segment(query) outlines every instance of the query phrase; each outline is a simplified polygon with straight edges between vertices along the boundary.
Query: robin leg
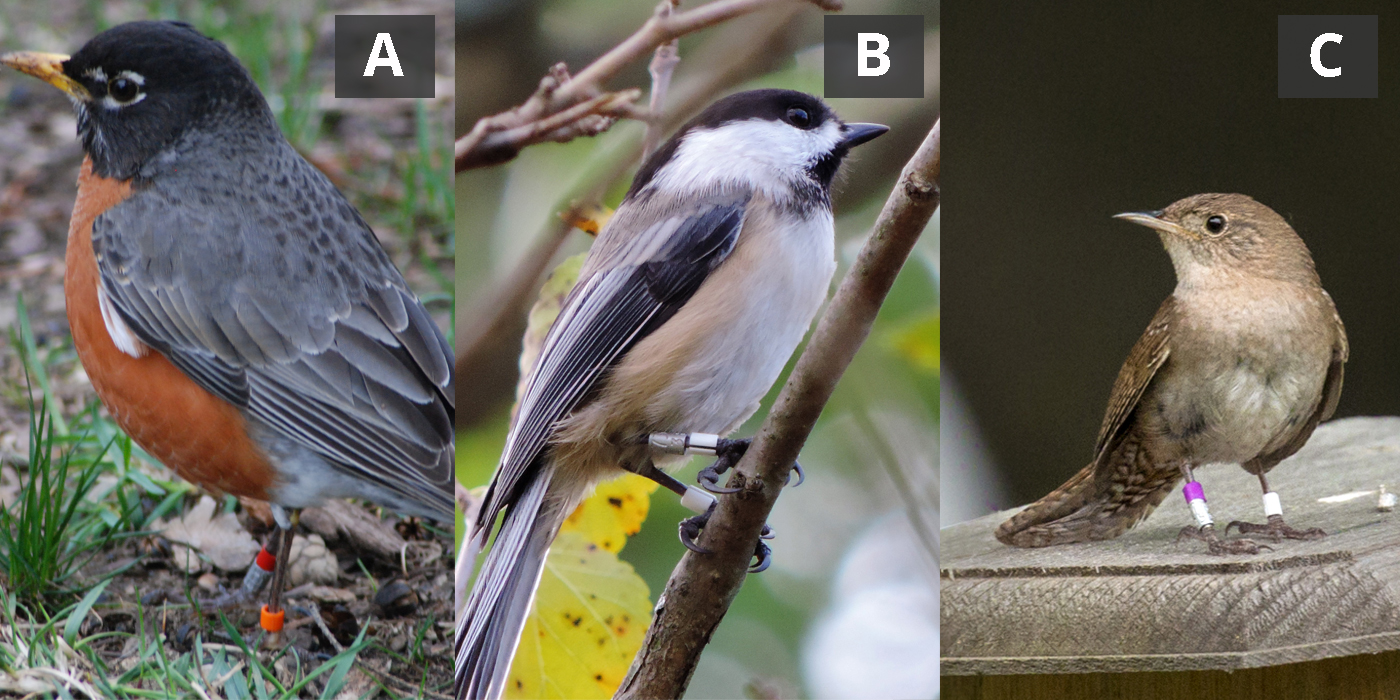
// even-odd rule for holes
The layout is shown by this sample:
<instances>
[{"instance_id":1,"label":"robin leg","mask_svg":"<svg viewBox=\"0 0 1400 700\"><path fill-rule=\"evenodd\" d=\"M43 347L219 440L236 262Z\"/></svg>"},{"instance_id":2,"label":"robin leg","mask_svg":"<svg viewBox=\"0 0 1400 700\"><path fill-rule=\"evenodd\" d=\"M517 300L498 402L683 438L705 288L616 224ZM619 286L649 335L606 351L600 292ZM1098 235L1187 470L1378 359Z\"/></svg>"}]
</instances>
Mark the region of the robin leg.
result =
<instances>
[{"instance_id":1,"label":"robin leg","mask_svg":"<svg viewBox=\"0 0 1400 700\"><path fill-rule=\"evenodd\" d=\"M1231 529L1238 527L1241 534L1260 533L1276 542L1284 539L1315 540L1325 537L1326 533L1318 527L1300 531L1289 526L1283 521L1281 502L1277 493L1269 489L1264 472L1260 470L1257 474L1263 493L1264 510L1267 520L1266 524L1258 524L1241 521L1233 521L1226 525L1227 536Z\"/></svg>"},{"instance_id":2,"label":"robin leg","mask_svg":"<svg viewBox=\"0 0 1400 700\"><path fill-rule=\"evenodd\" d=\"M277 555L272 552L280 551L283 530L275 528L265 544L255 557L254 561L249 567L239 588L210 599L202 600L199 604L201 608L219 610L224 610L245 605L252 601L262 590L273 576L277 561Z\"/></svg>"},{"instance_id":3,"label":"robin leg","mask_svg":"<svg viewBox=\"0 0 1400 700\"><path fill-rule=\"evenodd\" d=\"M679 526L679 536L682 543L690 550L700 554L710 554L710 550L701 547L695 540L711 516L717 503L714 496L693 486L688 486L656 467L649 458L644 464L628 470L651 479L681 497L681 504L698 514L682 521ZM765 524L755 549L754 556L759 560L749 571L755 573L760 572L769 567L771 551L763 541L774 537L772 529Z\"/></svg>"},{"instance_id":4,"label":"robin leg","mask_svg":"<svg viewBox=\"0 0 1400 700\"><path fill-rule=\"evenodd\" d=\"M1199 482L1195 481L1190 463L1182 463L1181 469L1186 481L1183 492L1192 513L1197 523L1197 527L1185 527L1178 533L1177 542L1184 538L1201 540L1207 543L1209 553L1216 555L1243 554L1258 554L1261 548L1271 549L1246 539L1232 540L1223 540L1216 531L1207 506L1203 490Z\"/></svg>"},{"instance_id":5,"label":"robin leg","mask_svg":"<svg viewBox=\"0 0 1400 700\"><path fill-rule=\"evenodd\" d=\"M293 535L292 529L299 518L300 511L292 511L290 515L284 509L274 504L272 509L280 538L268 604L263 608L261 624L264 629L271 633L280 632L285 614L281 606L281 595L284 588Z\"/></svg>"}]
</instances>

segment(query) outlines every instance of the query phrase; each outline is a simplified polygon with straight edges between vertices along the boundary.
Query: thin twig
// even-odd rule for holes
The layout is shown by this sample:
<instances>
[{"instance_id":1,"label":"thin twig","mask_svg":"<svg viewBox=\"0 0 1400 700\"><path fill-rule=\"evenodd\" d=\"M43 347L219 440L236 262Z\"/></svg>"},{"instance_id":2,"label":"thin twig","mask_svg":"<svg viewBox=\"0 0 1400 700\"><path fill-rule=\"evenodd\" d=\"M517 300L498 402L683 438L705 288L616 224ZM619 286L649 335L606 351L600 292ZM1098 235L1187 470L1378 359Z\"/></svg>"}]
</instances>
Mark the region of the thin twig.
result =
<instances>
[{"instance_id":1,"label":"thin twig","mask_svg":"<svg viewBox=\"0 0 1400 700\"><path fill-rule=\"evenodd\" d=\"M734 496L721 498L698 543L712 554L686 553L674 571L657 603L654 620L630 670L614 698L631 700L683 696L703 648L722 619L744 579L754 544L799 452L841 376L869 332L883 300L939 202L940 152L940 127L938 122L904 169L857 260L844 279L748 452L736 467L728 485L742 488Z\"/></svg>"},{"instance_id":2,"label":"thin twig","mask_svg":"<svg viewBox=\"0 0 1400 700\"><path fill-rule=\"evenodd\" d=\"M592 136L606 130L619 118L647 118L647 114L633 104L640 96L640 90L605 91L604 85L627 66L663 45L689 34L766 7L807 2L829 11L841 10L842 0L717 0L684 12L672 12L672 0L662 0L653 14L641 28L572 78L563 64L556 64L541 81L535 92L521 105L505 112L478 120L471 131L454 144L455 171L492 166L512 160L525 146L548 141L564 142L580 136ZM553 120L547 128L534 125L566 112L567 119ZM572 109L587 104L585 109Z\"/></svg>"},{"instance_id":3,"label":"thin twig","mask_svg":"<svg viewBox=\"0 0 1400 700\"><path fill-rule=\"evenodd\" d=\"M648 70L653 82L649 99L647 125L642 155L643 161L652 154L659 143L662 132L661 116L663 112L665 99L676 65L680 62L678 47L679 38L663 43L656 48ZM668 17L678 5L679 0L671 0L662 4Z\"/></svg>"}]
</instances>

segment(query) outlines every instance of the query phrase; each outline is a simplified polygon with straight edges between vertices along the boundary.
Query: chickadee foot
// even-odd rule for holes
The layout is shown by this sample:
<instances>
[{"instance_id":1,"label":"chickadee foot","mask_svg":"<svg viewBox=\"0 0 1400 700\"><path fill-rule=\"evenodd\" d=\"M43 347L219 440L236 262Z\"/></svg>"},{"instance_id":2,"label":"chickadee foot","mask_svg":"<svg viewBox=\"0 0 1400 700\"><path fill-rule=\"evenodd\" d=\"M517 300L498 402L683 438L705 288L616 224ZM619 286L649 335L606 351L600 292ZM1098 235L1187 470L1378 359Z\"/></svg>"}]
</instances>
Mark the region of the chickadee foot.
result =
<instances>
[{"instance_id":1,"label":"chickadee foot","mask_svg":"<svg viewBox=\"0 0 1400 700\"><path fill-rule=\"evenodd\" d=\"M752 440L748 438L736 440L719 439L716 449L717 458L715 462L701 470L697 477L697 482L708 491L717 494L735 493L741 489L734 487L723 487L719 485L719 477L737 464L744 455L751 444ZM794 462L785 485L796 486L801 485L805 480L805 474L800 463ZM797 483L792 483L791 476L795 472L797 476Z\"/></svg>"},{"instance_id":2,"label":"chickadee foot","mask_svg":"<svg viewBox=\"0 0 1400 700\"><path fill-rule=\"evenodd\" d=\"M708 509L703 513L682 520L679 525L679 537L681 542L688 549L699 554L710 554L711 551L699 545L695 541L715 510L716 504L712 502Z\"/></svg>"},{"instance_id":3,"label":"chickadee foot","mask_svg":"<svg viewBox=\"0 0 1400 700\"><path fill-rule=\"evenodd\" d=\"M679 537L683 545L690 550L699 554L711 554L711 551L701 546L695 541L714 512L715 504L711 504L706 512L683 520L679 525ZM755 548L753 557L759 560L749 568L749 573L758 573L767 569L771 562L771 549L766 545L765 540L773 539L775 534L772 528L765 524Z\"/></svg>"},{"instance_id":4,"label":"chickadee foot","mask_svg":"<svg viewBox=\"0 0 1400 700\"><path fill-rule=\"evenodd\" d=\"M1220 538L1213 525L1207 525L1200 528L1190 526L1182 528L1177 537L1177 543L1184 539L1198 539L1207 543L1209 553L1213 555L1233 555L1258 554L1262 548L1272 551L1272 547L1258 544L1248 539L1224 540Z\"/></svg>"},{"instance_id":5,"label":"chickadee foot","mask_svg":"<svg viewBox=\"0 0 1400 700\"><path fill-rule=\"evenodd\" d=\"M742 489L738 487L719 486L719 477L736 465L746 452L751 443L751 439L742 439L736 440L720 439L715 450L716 456L716 461L701 470L697 476L697 482L707 491L717 494L735 493Z\"/></svg>"},{"instance_id":6,"label":"chickadee foot","mask_svg":"<svg viewBox=\"0 0 1400 700\"><path fill-rule=\"evenodd\" d=\"M1285 524L1281 515L1269 515L1267 524L1258 524L1240 521L1233 521L1227 524L1225 533L1229 535L1231 528L1238 528L1241 534L1259 533L1278 543L1283 539L1310 540L1320 539L1326 536L1326 532L1319 528L1311 528L1307 530L1297 530Z\"/></svg>"},{"instance_id":7,"label":"chickadee foot","mask_svg":"<svg viewBox=\"0 0 1400 700\"><path fill-rule=\"evenodd\" d=\"M771 550L761 538L756 545L755 551L753 555L757 560L748 570L749 573L760 573L766 570L771 563Z\"/></svg>"}]
</instances>

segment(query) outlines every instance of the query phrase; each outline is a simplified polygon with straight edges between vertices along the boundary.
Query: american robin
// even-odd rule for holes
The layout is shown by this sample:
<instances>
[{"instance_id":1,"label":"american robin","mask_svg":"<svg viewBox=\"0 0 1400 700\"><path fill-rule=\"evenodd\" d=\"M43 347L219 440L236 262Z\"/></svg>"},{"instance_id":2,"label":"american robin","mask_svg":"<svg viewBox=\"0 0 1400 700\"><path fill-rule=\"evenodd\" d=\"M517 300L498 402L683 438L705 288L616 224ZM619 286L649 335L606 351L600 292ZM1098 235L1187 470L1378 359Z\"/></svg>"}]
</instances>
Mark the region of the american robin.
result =
<instances>
[{"instance_id":1,"label":"american robin","mask_svg":"<svg viewBox=\"0 0 1400 700\"><path fill-rule=\"evenodd\" d=\"M269 501L278 517L282 572L290 542L287 512L338 497L362 498L406 514L451 522L454 397L451 349L357 211L325 176L297 153L280 132L271 110L246 70L222 44L179 22L141 21L121 25L98 34L71 57L26 52L5 54L0 62L50 83L72 96L84 155L66 249L65 296L74 345L93 386L116 422L143 448L184 478L214 491ZM280 576L275 576L269 612L279 616Z\"/></svg>"}]
</instances>

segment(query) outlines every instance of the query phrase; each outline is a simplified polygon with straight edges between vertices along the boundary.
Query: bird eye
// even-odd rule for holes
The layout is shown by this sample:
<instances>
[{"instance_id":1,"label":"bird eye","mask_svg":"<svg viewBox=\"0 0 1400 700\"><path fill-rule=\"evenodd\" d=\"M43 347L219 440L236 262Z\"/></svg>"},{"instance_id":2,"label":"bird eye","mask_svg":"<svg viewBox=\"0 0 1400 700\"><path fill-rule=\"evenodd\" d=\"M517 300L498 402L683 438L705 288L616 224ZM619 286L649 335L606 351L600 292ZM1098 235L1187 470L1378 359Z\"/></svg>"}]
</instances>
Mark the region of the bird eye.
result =
<instances>
[{"instance_id":1,"label":"bird eye","mask_svg":"<svg viewBox=\"0 0 1400 700\"><path fill-rule=\"evenodd\" d=\"M808 111L801 107L794 106L788 109L786 115L786 120L791 124L799 128L805 129L811 126L811 117Z\"/></svg>"},{"instance_id":2,"label":"bird eye","mask_svg":"<svg viewBox=\"0 0 1400 700\"><path fill-rule=\"evenodd\" d=\"M133 80L127 77L117 77L108 81L108 94L115 100L120 103L129 103L137 97L140 89L138 84Z\"/></svg>"},{"instance_id":3,"label":"bird eye","mask_svg":"<svg viewBox=\"0 0 1400 700\"><path fill-rule=\"evenodd\" d=\"M1224 217L1219 215L1211 215L1206 222L1206 227L1209 232L1214 233L1220 233L1223 229L1225 227L1226 221Z\"/></svg>"}]
</instances>

